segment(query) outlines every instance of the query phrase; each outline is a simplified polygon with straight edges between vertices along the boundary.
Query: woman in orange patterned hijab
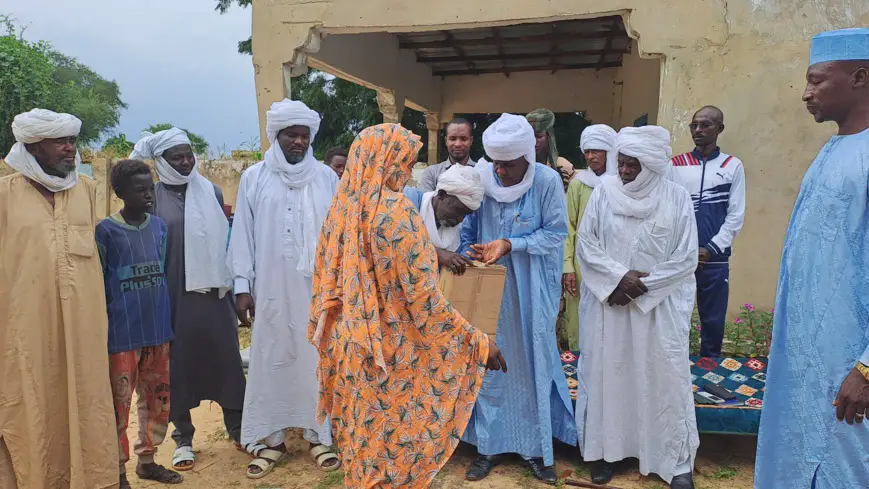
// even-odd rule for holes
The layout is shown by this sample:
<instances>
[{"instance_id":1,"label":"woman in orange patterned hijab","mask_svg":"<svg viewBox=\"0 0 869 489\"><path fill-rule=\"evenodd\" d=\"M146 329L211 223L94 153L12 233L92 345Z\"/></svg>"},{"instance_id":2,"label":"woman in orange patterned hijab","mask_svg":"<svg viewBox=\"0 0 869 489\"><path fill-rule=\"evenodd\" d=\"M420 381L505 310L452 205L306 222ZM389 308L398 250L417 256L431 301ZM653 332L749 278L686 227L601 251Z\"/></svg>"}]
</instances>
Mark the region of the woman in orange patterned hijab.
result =
<instances>
[{"instance_id":1,"label":"woman in orange patterned hijab","mask_svg":"<svg viewBox=\"0 0 869 489\"><path fill-rule=\"evenodd\" d=\"M309 338L320 353L318 376L320 386L318 420L330 419L334 438L343 455L346 488L362 489L402 487L427 488L456 447L469 420L486 367L507 370L499 349L455 311L439 291L436 255L420 216L401 192L410 175L422 144L418 136L396 124L384 124L364 129L352 145L345 173L320 234L314 278Z\"/></svg>"}]
</instances>

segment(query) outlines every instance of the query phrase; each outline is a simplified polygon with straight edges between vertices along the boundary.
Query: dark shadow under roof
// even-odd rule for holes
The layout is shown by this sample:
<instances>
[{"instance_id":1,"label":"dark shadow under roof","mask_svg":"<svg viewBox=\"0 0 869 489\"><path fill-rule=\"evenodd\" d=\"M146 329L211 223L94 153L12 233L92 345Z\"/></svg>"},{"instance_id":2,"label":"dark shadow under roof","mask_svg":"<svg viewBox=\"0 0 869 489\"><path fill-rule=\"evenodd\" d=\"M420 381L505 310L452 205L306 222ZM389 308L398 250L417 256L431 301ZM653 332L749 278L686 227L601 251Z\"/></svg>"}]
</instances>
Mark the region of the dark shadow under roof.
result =
<instances>
[{"instance_id":1,"label":"dark shadow under roof","mask_svg":"<svg viewBox=\"0 0 869 489\"><path fill-rule=\"evenodd\" d=\"M621 15L600 18L508 26L407 33L398 34L400 48L414 50L418 61L431 68L435 76L473 75L492 73L502 73L508 76L514 72L545 71L554 72L573 69L602 69L622 66L622 56L631 50L631 40L627 34Z\"/></svg>"}]
</instances>

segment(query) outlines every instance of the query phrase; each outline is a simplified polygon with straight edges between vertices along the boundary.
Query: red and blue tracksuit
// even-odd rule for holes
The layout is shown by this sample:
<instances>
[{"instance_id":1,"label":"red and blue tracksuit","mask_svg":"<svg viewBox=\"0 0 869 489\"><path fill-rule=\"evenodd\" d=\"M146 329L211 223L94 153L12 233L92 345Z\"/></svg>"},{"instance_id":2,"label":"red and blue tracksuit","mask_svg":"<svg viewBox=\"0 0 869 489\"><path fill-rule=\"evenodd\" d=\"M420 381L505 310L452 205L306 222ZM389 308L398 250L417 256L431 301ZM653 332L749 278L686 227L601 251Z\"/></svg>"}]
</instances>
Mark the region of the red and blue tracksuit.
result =
<instances>
[{"instance_id":1,"label":"red and blue tracksuit","mask_svg":"<svg viewBox=\"0 0 869 489\"><path fill-rule=\"evenodd\" d=\"M729 260L732 242L743 226L745 211L745 179L743 163L734 156L723 153L717 149L705 159L696 149L691 152L679 155L672 159L672 179L684 186L691 193L697 224L700 247L704 248L712 255L708 262L696 271L698 309L701 323L701 356L720 357L724 333L729 290Z\"/></svg>"}]
</instances>

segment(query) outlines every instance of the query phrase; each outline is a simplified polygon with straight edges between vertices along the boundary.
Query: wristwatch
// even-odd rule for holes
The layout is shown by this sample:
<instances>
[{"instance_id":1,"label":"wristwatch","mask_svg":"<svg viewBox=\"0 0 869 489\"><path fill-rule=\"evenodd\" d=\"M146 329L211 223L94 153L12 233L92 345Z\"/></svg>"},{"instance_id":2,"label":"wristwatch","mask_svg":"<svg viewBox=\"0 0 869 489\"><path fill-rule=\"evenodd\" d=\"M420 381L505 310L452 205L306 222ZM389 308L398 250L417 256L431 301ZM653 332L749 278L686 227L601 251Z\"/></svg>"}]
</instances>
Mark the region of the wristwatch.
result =
<instances>
[{"instance_id":1,"label":"wristwatch","mask_svg":"<svg viewBox=\"0 0 869 489\"><path fill-rule=\"evenodd\" d=\"M857 361L855 368L857 369L859 373L863 375L866 380L869 381L869 366L866 365L861 362Z\"/></svg>"}]
</instances>

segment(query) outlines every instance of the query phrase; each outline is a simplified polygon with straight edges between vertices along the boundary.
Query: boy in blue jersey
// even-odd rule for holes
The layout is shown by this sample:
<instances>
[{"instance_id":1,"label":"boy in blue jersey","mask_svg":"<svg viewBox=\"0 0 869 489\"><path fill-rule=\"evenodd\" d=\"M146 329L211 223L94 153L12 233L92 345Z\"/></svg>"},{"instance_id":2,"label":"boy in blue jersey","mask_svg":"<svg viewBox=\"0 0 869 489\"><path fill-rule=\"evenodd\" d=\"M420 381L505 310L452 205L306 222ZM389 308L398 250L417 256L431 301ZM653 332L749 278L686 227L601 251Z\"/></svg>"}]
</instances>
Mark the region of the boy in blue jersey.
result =
<instances>
[{"instance_id":1,"label":"boy in blue jersey","mask_svg":"<svg viewBox=\"0 0 869 489\"><path fill-rule=\"evenodd\" d=\"M718 107L706 106L696 112L689 126L695 146L691 152L675 156L672 160L672 178L690 192L694 206L699 242L699 266L695 274L697 285L697 303L701 327L701 357L721 357L729 291L729 261L732 243L742 228L745 214L745 177L743 164L739 158L722 152L718 145L718 137L724 130L724 114Z\"/></svg>"},{"instance_id":2,"label":"boy in blue jersey","mask_svg":"<svg viewBox=\"0 0 869 489\"><path fill-rule=\"evenodd\" d=\"M172 337L169 295L164 269L167 226L161 219L148 213L154 206L154 184L150 168L139 160L122 160L112 168L110 178L114 191L125 203L119 212L100 222L95 232L103 270L109 326L108 347L110 358L110 375L119 439L120 489L131 488L126 476L125 465L129 458L129 442L126 434L134 389L138 394L139 432L134 450L138 458L136 473L140 478L176 485L183 480L182 475L154 463L155 448L165 439L169 415L169 350Z\"/></svg>"}]
</instances>

